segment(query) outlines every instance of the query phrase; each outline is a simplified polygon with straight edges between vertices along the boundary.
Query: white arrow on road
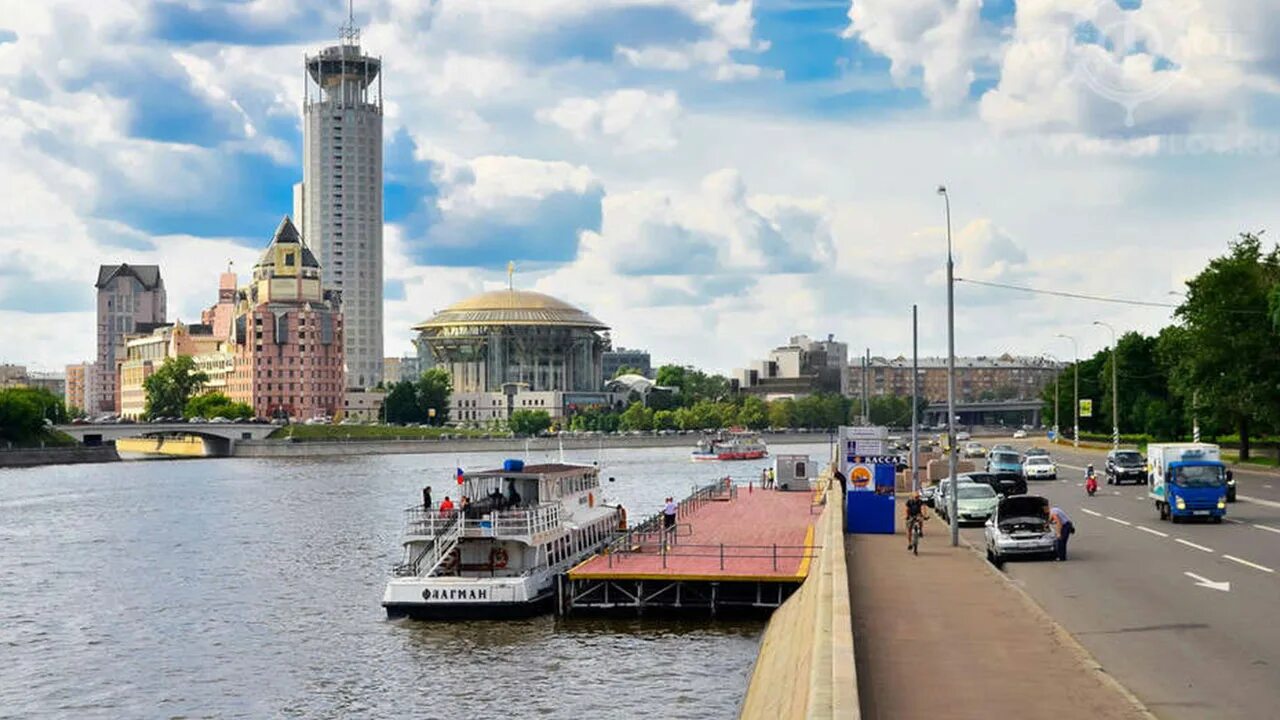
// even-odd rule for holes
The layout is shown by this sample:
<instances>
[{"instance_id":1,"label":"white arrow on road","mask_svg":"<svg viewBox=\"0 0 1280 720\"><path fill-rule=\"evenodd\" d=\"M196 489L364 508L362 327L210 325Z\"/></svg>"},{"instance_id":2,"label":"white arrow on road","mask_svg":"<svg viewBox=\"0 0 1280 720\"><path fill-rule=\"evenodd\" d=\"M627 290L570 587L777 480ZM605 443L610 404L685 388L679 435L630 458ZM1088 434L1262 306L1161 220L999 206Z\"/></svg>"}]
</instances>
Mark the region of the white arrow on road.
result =
<instances>
[{"instance_id":1,"label":"white arrow on road","mask_svg":"<svg viewBox=\"0 0 1280 720\"><path fill-rule=\"evenodd\" d=\"M1215 582L1190 572L1184 572L1185 575L1197 581L1197 586L1204 587L1225 592L1230 592L1230 581L1219 582Z\"/></svg>"}]
</instances>

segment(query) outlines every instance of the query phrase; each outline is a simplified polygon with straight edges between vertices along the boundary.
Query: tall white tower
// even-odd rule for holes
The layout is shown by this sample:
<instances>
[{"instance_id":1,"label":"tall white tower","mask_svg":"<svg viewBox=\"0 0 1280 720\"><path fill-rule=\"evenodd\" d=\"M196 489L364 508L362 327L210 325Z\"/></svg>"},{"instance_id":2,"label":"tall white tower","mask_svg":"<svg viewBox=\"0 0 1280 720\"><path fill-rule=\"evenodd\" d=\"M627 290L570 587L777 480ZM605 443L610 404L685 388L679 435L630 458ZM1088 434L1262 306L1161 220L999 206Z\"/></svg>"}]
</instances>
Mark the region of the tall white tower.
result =
<instances>
[{"instance_id":1,"label":"tall white tower","mask_svg":"<svg viewBox=\"0 0 1280 720\"><path fill-rule=\"evenodd\" d=\"M369 388L381 381L383 358L383 110L380 69L382 60L362 54L353 15L340 31L339 43L305 59L303 183L295 189L295 214L300 220L304 240L314 249L322 267L323 285L340 291L345 330L346 385L350 388Z\"/></svg>"}]
</instances>

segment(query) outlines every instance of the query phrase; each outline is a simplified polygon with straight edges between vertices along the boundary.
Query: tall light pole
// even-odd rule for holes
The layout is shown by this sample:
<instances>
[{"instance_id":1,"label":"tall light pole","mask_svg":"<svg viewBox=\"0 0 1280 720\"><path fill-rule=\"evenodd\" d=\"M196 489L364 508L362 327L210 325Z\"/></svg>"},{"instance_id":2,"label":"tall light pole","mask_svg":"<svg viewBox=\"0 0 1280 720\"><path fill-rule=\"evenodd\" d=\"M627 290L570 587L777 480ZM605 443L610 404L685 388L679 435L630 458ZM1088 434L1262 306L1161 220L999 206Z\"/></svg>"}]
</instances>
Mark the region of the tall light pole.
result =
<instances>
[{"instance_id":1,"label":"tall light pole","mask_svg":"<svg viewBox=\"0 0 1280 720\"><path fill-rule=\"evenodd\" d=\"M951 543L953 547L958 546L959 538L957 477L957 454L955 424L955 359L954 336L954 266L952 250L951 214L948 190L945 185L940 185L936 191L944 198L946 218L947 248L947 267L948 361L947 386L948 390L948 461L950 490L949 494L950 506L948 514L951 521Z\"/></svg>"},{"instance_id":2,"label":"tall light pole","mask_svg":"<svg viewBox=\"0 0 1280 720\"><path fill-rule=\"evenodd\" d=\"M1105 327L1111 331L1112 337L1112 385L1111 392L1112 396L1113 442L1113 449L1118 449L1119 445L1120 435L1118 424L1118 385L1117 358L1118 344L1116 332L1113 326L1103 321L1093 321L1094 325Z\"/></svg>"},{"instance_id":3,"label":"tall light pole","mask_svg":"<svg viewBox=\"0 0 1280 720\"><path fill-rule=\"evenodd\" d=\"M913 492L918 492L920 488L918 469L918 428L919 424L918 413L918 314L917 305L913 304L912 309L913 349L912 380L913 380L911 394L912 401L911 422L911 446L910 450L911 456L912 486Z\"/></svg>"},{"instance_id":4,"label":"tall light pole","mask_svg":"<svg viewBox=\"0 0 1280 720\"><path fill-rule=\"evenodd\" d=\"M1058 334L1057 337L1068 339L1072 342L1073 348L1074 402L1074 414L1073 447L1079 448L1079 363L1078 344L1076 338L1063 334Z\"/></svg>"}]
</instances>

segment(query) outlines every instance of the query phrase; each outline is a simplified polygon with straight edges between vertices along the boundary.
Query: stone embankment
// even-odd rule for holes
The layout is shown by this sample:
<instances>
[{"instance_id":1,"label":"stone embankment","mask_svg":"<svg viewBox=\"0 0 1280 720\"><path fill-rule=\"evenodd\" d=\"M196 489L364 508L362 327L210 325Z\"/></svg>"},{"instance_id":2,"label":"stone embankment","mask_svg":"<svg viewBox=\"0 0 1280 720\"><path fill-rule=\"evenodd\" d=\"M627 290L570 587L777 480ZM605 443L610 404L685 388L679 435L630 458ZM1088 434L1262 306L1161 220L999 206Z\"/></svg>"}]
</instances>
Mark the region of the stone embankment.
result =
<instances>
[{"instance_id":1,"label":"stone embankment","mask_svg":"<svg viewBox=\"0 0 1280 720\"><path fill-rule=\"evenodd\" d=\"M84 446L35 448L0 450L0 467L11 467L15 468L48 465L111 462L121 459L112 445Z\"/></svg>"},{"instance_id":2,"label":"stone embankment","mask_svg":"<svg viewBox=\"0 0 1280 720\"><path fill-rule=\"evenodd\" d=\"M803 586L773 614L766 629L744 701L741 716L744 720L791 718L822 719L834 718L853 719L860 718L844 542L844 511L839 487L828 477L823 479L827 502L817 526L816 539L821 545Z\"/></svg>"}]
</instances>

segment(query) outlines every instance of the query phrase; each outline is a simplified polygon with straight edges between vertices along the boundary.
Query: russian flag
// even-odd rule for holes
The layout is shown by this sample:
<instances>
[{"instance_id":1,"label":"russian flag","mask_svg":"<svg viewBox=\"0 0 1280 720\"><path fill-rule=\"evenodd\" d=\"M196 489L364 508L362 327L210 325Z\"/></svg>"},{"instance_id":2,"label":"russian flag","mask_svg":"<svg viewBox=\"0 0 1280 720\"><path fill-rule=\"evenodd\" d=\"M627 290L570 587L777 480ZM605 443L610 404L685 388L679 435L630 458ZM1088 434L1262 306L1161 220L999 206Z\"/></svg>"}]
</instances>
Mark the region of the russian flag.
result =
<instances>
[{"instance_id":1,"label":"russian flag","mask_svg":"<svg viewBox=\"0 0 1280 720\"><path fill-rule=\"evenodd\" d=\"M458 484L460 485L464 484L465 477L464 472L462 468L458 467L456 470L456 479Z\"/></svg>"}]
</instances>

